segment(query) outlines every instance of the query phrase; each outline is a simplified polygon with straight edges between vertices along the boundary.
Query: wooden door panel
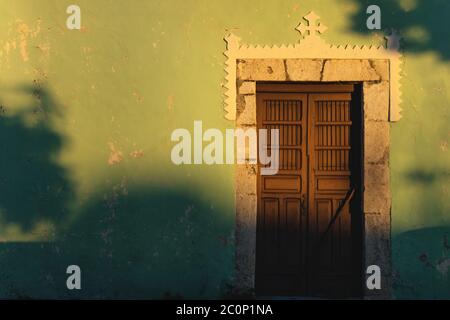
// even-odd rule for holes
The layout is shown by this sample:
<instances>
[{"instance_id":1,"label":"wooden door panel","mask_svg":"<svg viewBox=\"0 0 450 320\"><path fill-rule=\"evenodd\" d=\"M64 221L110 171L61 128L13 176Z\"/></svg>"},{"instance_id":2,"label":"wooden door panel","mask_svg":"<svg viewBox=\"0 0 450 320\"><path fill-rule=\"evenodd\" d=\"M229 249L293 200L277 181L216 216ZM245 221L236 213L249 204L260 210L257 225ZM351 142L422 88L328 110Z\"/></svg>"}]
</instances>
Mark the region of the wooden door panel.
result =
<instances>
[{"instance_id":1,"label":"wooden door panel","mask_svg":"<svg viewBox=\"0 0 450 320\"><path fill-rule=\"evenodd\" d=\"M310 292L314 295L330 296L337 292L342 296L348 294L345 284L351 283L351 217L348 203L344 204L350 193L351 184L350 177L350 130L352 122L350 116L350 105L351 95L347 93L330 93L326 94L309 94L310 122L310 135L309 140L313 142L310 146L311 162L309 181L310 191L309 195L310 209L313 218L309 220L309 227L311 231L309 246L310 254L308 263L310 267Z\"/></svg>"},{"instance_id":2,"label":"wooden door panel","mask_svg":"<svg viewBox=\"0 0 450 320\"><path fill-rule=\"evenodd\" d=\"M271 176L261 176L258 170L258 206L256 286L257 292L270 294L289 295L305 294L305 281L306 273L303 256L307 223L302 204L306 198L307 187L306 146L307 106L307 95L291 93L258 94L257 103L258 129L279 129L279 143L280 149L278 174ZM268 138L268 146L270 149L271 142Z\"/></svg>"},{"instance_id":3,"label":"wooden door panel","mask_svg":"<svg viewBox=\"0 0 450 320\"><path fill-rule=\"evenodd\" d=\"M298 236L302 231L301 206L301 202L299 199L291 198L286 198L284 199L286 218L286 231L284 234L284 240L281 244L288 249L285 252L286 256L284 257L287 262L287 268L290 274L294 274L297 272L296 267L297 269L301 262L300 257L297 246L292 246L292 243L298 242Z\"/></svg>"},{"instance_id":4,"label":"wooden door panel","mask_svg":"<svg viewBox=\"0 0 450 320\"><path fill-rule=\"evenodd\" d=\"M261 177L262 182L261 186L262 190L261 191L265 193L269 193L273 192L278 193L302 193L302 181L301 176L287 175L285 171L285 175L267 176Z\"/></svg>"},{"instance_id":5,"label":"wooden door panel","mask_svg":"<svg viewBox=\"0 0 450 320\"><path fill-rule=\"evenodd\" d=\"M344 199L334 198L320 198L316 200L316 205L315 219L317 242L318 247L315 249L317 253L319 261L316 267L322 273L330 275L334 273L340 275L349 273L349 258L351 236L350 223L350 214L348 204L344 207L342 211L327 231L327 228L340 205Z\"/></svg>"},{"instance_id":6,"label":"wooden door panel","mask_svg":"<svg viewBox=\"0 0 450 320\"><path fill-rule=\"evenodd\" d=\"M273 269L278 269L279 265L278 256L278 242L279 236L278 231L279 229L278 224L280 212L280 199L276 198L265 198L261 200L262 204L261 209L265 214L261 216L264 235L262 239L261 243L264 248L262 252L262 258L266 263L265 267L270 270Z\"/></svg>"}]
</instances>

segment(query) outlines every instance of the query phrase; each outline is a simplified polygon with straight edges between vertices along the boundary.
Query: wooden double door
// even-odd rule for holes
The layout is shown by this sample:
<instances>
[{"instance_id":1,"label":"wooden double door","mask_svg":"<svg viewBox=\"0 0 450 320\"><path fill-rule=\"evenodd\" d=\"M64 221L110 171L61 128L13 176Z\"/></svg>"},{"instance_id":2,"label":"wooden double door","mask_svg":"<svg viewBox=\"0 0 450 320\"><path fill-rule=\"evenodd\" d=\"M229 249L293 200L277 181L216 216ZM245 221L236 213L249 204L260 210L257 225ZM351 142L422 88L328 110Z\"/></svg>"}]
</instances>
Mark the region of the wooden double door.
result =
<instances>
[{"instance_id":1,"label":"wooden double door","mask_svg":"<svg viewBox=\"0 0 450 320\"><path fill-rule=\"evenodd\" d=\"M257 121L259 129L279 129L279 169L277 174L264 176L258 173L258 198L256 264L255 287L258 296L294 296L343 298L358 296L361 283L362 247L362 216L360 208L360 167L361 133L359 124L361 116L354 85L293 85L257 84Z\"/></svg>"}]
</instances>

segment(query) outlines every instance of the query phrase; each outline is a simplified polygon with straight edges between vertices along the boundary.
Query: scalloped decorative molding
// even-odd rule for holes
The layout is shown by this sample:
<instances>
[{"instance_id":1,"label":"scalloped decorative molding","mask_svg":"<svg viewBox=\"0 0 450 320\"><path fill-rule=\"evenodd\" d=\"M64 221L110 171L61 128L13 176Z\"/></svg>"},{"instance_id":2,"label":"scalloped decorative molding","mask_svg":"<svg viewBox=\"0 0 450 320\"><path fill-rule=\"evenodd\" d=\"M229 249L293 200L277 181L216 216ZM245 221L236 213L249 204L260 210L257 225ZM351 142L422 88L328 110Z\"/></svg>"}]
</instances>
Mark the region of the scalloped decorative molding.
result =
<instances>
[{"instance_id":1,"label":"scalloped decorative molding","mask_svg":"<svg viewBox=\"0 0 450 320\"><path fill-rule=\"evenodd\" d=\"M401 117L401 110L400 106L401 100L400 80L401 76L401 54L399 51L399 43L400 37L393 31L391 35L386 37L387 41L386 46L368 46L344 45L331 45L327 43L318 35L326 31L327 27L317 21L321 18L311 11L309 14L303 17L309 24L300 23L296 28L304 38L297 43L279 46L253 45L245 44L241 43L241 39L232 33L227 34L224 39L226 43L226 50L224 54L227 58L225 67L226 75L225 109L226 113L225 118L231 120L236 120L236 97L237 93L236 82L236 72L237 60L244 59L336 59L345 59L349 60L354 59L380 59L389 60L390 105L389 114L389 121L393 122L398 121Z\"/></svg>"}]
</instances>

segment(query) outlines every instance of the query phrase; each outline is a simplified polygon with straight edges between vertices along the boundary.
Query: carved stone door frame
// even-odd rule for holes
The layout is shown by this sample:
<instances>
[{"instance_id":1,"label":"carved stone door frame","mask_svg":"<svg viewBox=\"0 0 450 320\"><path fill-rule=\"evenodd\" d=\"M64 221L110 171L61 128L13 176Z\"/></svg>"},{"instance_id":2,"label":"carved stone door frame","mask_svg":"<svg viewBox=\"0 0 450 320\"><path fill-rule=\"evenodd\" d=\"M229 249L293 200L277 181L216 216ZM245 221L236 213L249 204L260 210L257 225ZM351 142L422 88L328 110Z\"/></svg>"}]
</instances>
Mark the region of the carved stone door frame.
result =
<instances>
[{"instance_id":1,"label":"carved stone door frame","mask_svg":"<svg viewBox=\"0 0 450 320\"><path fill-rule=\"evenodd\" d=\"M362 84L363 140L363 206L365 225L364 253L365 266L374 265L380 266L382 275L382 290L365 290L365 298L389 298L391 283L391 201L389 163L390 123L400 119L400 54L398 50L398 38L390 36L387 47L366 47L332 46L325 43L316 33L325 31L314 12L304 17L310 24L306 27L302 24L296 29L303 33L308 33L300 43L291 46L271 47L241 45L237 37L231 34L226 37L227 47L225 54L228 58L226 68L227 73L226 118L234 121L237 128L256 128L256 81L296 82L303 83L355 82ZM257 203L257 188L256 165L250 164L236 165L235 175L236 223L236 273L235 290L237 294L254 295Z\"/></svg>"}]
</instances>

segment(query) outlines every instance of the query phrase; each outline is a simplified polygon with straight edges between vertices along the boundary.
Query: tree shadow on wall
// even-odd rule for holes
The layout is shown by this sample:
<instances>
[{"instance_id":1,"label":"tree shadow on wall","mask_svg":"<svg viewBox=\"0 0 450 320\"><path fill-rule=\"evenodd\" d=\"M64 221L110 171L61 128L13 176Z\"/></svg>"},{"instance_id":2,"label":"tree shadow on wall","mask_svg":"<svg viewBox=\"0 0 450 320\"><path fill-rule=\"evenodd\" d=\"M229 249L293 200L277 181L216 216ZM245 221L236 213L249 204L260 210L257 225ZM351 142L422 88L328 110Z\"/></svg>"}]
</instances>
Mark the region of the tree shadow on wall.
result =
<instances>
[{"instance_id":1,"label":"tree shadow on wall","mask_svg":"<svg viewBox=\"0 0 450 320\"><path fill-rule=\"evenodd\" d=\"M446 205L446 201L448 198L448 191L444 191L450 186L450 173L449 169L442 169L438 168L430 169L421 169L421 165L418 163L416 168L405 173L402 178L404 179L408 188L414 186L420 188L421 191L416 193L415 198L408 200L414 204L414 211L422 217L421 223L425 225L431 221L445 221L448 216L448 205Z\"/></svg>"},{"instance_id":2,"label":"tree shadow on wall","mask_svg":"<svg viewBox=\"0 0 450 320\"><path fill-rule=\"evenodd\" d=\"M0 276L0 298L64 299L158 299L216 298L230 295L234 269L233 216L229 214L232 208L212 207L188 191L174 188L164 189L147 185L114 187L108 192L96 195L78 212L76 221L66 229L61 231L57 241L44 243L0 243L0 262L2 269ZM73 264L80 266L82 273L82 290L66 290L66 267Z\"/></svg>"},{"instance_id":3,"label":"tree shadow on wall","mask_svg":"<svg viewBox=\"0 0 450 320\"><path fill-rule=\"evenodd\" d=\"M394 236L392 241L393 245L392 250L393 264L395 268L393 280L393 288L395 297L402 299L450 299L450 226L442 226L408 231Z\"/></svg>"},{"instance_id":4,"label":"tree shadow on wall","mask_svg":"<svg viewBox=\"0 0 450 320\"><path fill-rule=\"evenodd\" d=\"M67 170L57 163L56 158L67 141L61 134L54 129L53 122L58 115L61 107L46 88L36 85L34 86L19 86L9 90L2 90L19 98L20 101L30 101L25 105L17 105L11 106L3 104L0 95L0 222L8 224L16 224L20 226L23 232L29 232L35 224L41 221L47 221L58 222L66 213L66 205L72 198L72 186L69 180Z\"/></svg>"},{"instance_id":5,"label":"tree shadow on wall","mask_svg":"<svg viewBox=\"0 0 450 320\"><path fill-rule=\"evenodd\" d=\"M67 231L68 237L65 242L79 243L81 247L72 248L87 255L79 262L86 266L86 272L94 281L88 281L93 295L112 298L168 298L209 298L228 293L233 269L233 241L232 236L234 216L229 214L232 208L214 207L199 199L195 192L174 187L164 188L147 185L135 185L125 186L120 184L105 194L96 197L82 209L82 215ZM96 284L102 277L110 286L109 290L102 291Z\"/></svg>"},{"instance_id":6,"label":"tree shadow on wall","mask_svg":"<svg viewBox=\"0 0 450 320\"><path fill-rule=\"evenodd\" d=\"M423 225L435 224L440 226L424 228L404 232L393 236L392 245L392 252L394 272L393 285L395 297L405 299L450 299L450 226L448 226L448 206L444 205L448 197L445 193L443 186L448 186L450 181L450 174L446 171L441 169L429 170L416 169L404 173L400 178L405 179L404 186L418 186L420 190L413 199L407 199L412 202L411 209L415 211L406 213L423 219L417 223Z\"/></svg>"},{"instance_id":7,"label":"tree shadow on wall","mask_svg":"<svg viewBox=\"0 0 450 320\"><path fill-rule=\"evenodd\" d=\"M366 21L369 16L366 12L368 5L378 5L381 10L381 26L383 30L387 30L394 29L400 32L402 39L402 50L418 53L423 52L433 51L439 54L442 59L446 60L450 58L450 42L446 39L450 39L450 1L444 0L377 0L375 1L363 0L356 2L358 9L350 18L352 30L365 34L370 34L377 30L367 30Z\"/></svg>"},{"instance_id":8,"label":"tree shadow on wall","mask_svg":"<svg viewBox=\"0 0 450 320\"><path fill-rule=\"evenodd\" d=\"M88 202L69 212L72 203L75 199L69 172L57 162L57 157L69 141L54 126L54 117L60 117L60 106L46 88L22 86L13 89L13 93L32 102L25 105L6 105L1 102L6 100L0 95L1 114L0 121L0 226L15 225L22 234L34 234L34 224L45 219L55 225L56 235L55 241L43 241L38 234L36 238L5 237L0 240L0 298L59 298L63 299L74 298L157 298L161 299L182 298L207 298L228 295L233 274L233 222L232 205L217 206L200 199L193 188L177 187L162 188L158 186L119 183L107 186L93 194ZM80 265L82 272L82 290L68 290L66 286L66 267L73 264Z\"/></svg>"}]
</instances>

